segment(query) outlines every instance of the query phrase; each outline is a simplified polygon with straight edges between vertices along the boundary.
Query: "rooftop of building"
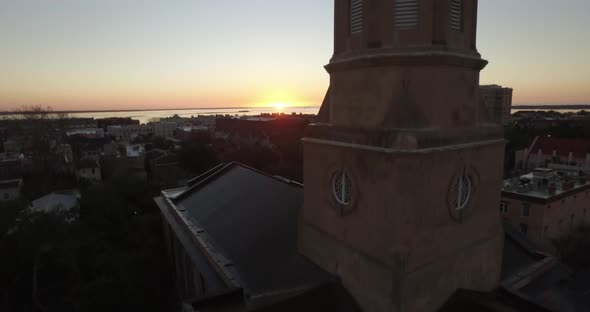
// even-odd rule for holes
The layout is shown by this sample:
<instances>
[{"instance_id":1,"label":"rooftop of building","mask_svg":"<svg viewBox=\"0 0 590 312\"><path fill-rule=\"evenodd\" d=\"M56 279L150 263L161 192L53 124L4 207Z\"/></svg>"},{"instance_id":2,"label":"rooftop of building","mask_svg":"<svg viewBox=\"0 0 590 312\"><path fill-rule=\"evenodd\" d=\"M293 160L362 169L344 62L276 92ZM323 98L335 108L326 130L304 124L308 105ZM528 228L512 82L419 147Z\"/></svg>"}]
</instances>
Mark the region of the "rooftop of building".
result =
<instances>
[{"instance_id":1,"label":"rooftop of building","mask_svg":"<svg viewBox=\"0 0 590 312\"><path fill-rule=\"evenodd\" d=\"M183 132L204 131L208 131L209 129L209 127L205 126L180 126L175 129L182 131Z\"/></svg>"},{"instance_id":2,"label":"rooftop of building","mask_svg":"<svg viewBox=\"0 0 590 312\"><path fill-rule=\"evenodd\" d=\"M53 192L42 197L32 201L30 209L31 212L43 213L58 212L67 212L76 207L81 197L80 192L75 189L73 190L69 190L59 191Z\"/></svg>"},{"instance_id":3,"label":"rooftop of building","mask_svg":"<svg viewBox=\"0 0 590 312\"><path fill-rule=\"evenodd\" d=\"M582 170L567 169L564 165L564 169L546 168L537 168L532 172L521 176L508 179L504 181L502 191L503 195L515 195L521 197L523 196L528 198L548 201L558 199L585 190L590 189L590 182L588 179L590 173Z\"/></svg>"},{"instance_id":4,"label":"rooftop of building","mask_svg":"<svg viewBox=\"0 0 590 312\"><path fill-rule=\"evenodd\" d=\"M585 294L589 290L588 283L575 276L571 270L552 256L545 253L529 240L517 229L506 221L503 225L505 234L503 256L501 287L495 291L490 293L459 289L439 311L540 311L566 311L570 312L587 311L589 300Z\"/></svg>"},{"instance_id":5,"label":"rooftop of building","mask_svg":"<svg viewBox=\"0 0 590 312\"><path fill-rule=\"evenodd\" d=\"M107 126L107 130L110 129L124 129L147 128L152 128L153 126L153 124L126 124L122 125L109 125Z\"/></svg>"},{"instance_id":6,"label":"rooftop of building","mask_svg":"<svg viewBox=\"0 0 590 312\"><path fill-rule=\"evenodd\" d=\"M590 299L585 295L590 290L590 286L587 281L580 280L571 269L527 239L522 233L505 220L503 224L505 236L501 290L510 296L511 306L518 307L520 311L587 311L587 307L590 306Z\"/></svg>"},{"instance_id":7,"label":"rooftop of building","mask_svg":"<svg viewBox=\"0 0 590 312\"><path fill-rule=\"evenodd\" d=\"M561 138L546 136L540 136L535 138L529 149L530 153L534 154L540 152L545 155L551 155L555 153L562 156L568 156L571 152L574 158L586 158L589 153L590 155L590 139L586 138Z\"/></svg>"},{"instance_id":8,"label":"rooftop of building","mask_svg":"<svg viewBox=\"0 0 590 312\"><path fill-rule=\"evenodd\" d=\"M145 150L144 146L138 144L135 144L131 145L127 145L126 148L127 157L138 157L142 156L145 152Z\"/></svg>"},{"instance_id":9,"label":"rooftop of building","mask_svg":"<svg viewBox=\"0 0 590 312\"><path fill-rule=\"evenodd\" d=\"M163 196L156 200L162 210L171 209L185 219L185 226L194 228L193 232L213 259L211 264L222 268L227 280L233 281L236 287L243 289L249 302L266 305L302 294L334 280L333 276L325 272L297 252L297 218L303 199L303 190L301 184L282 178L269 175L241 164L235 162L216 167L196 178L189 181L187 187L162 192ZM164 206L168 202L168 208Z\"/></svg>"},{"instance_id":10,"label":"rooftop of building","mask_svg":"<svg viewBox=\"0 0 590 312\"><path fill-rule=\"evenodd\" d=\"M68 131L66 133L67 136L80 135L97 135L104 134L104 130L100 128L83 128L85 129L80 129Z\"/></svg>"},{"instance_id":11,"label":"rooftop of building","mask_svg":"<svg viewBox=\"0 0 590 312\"><path fill-rule=\"evenodd\" d=\"M506 87L505 87L498 85L494 84L491 84L487 85L481 85L480 88L487 89L510 89L512 88Z\"/></svg>"},{"instance_id":12,"label":"rooftop of building","mask_svg":"<svg viewBox=\"0 0 590 312\"><path fill-rule=\"evenodd\" d=\"M195 300L191 306L198 311L360 311L354 301L336 278L320 269L297 252L297 228L298 212L303 200L302 185L279 177L269 175L238 163L231 163L227 165L220 165L189 181L186 187L162 191L162 196L155 199L169 223L183 220L183 224L194 237L193 242L199 242L203 250L208 253L212 265L218 265L227 277L236 283L225 293ZM501 284L499 288L488 293L459 289L440 311L582 311L588 300L583 294L590 290L588 283L575 277L572 271L552 256L544 252L509 223L504 222L505 241L504 245ZM536 173L545 176L558 173L551 169L539 169ZM181 218L170 218L170 211Z\"/></svg>"},{"instance_id":13,"label":"rooftop of building","mask_svg":"<svg viewBox=\"0 0 590 312\"><path fill-rule=\"evenodd\" d=\"M277 118L272 117L258 116L244 116L246 117L241 117L240 120L253 121L263 121L261 122L269 121L273 121Z\"/></svg>"}]
</instances>

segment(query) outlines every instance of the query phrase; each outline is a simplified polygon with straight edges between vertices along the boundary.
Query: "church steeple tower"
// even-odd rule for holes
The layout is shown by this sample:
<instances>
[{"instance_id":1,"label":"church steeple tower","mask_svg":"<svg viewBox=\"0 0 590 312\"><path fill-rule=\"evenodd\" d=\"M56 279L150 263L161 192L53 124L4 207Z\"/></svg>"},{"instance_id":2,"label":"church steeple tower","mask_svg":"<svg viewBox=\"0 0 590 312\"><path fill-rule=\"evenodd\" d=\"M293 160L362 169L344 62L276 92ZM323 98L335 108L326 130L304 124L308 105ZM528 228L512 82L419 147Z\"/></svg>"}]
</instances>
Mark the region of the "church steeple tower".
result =
<instances>
[{"instance_id":1,"label":"church steeple tower","mask_svg":"<svg viewBox=\"0 0 590 312\"><path fill-rule=\"evenodd\" d=\"M479 82L479 72L487 63L476 50L476 31L477 1L464 0L343 0L335 2L335 42L333 59L326 67L331 75L332 96L331 121L336 124L365 128L448 128L478 125L477 95Z\"/></svg>"},{"instance_id":2,"label":"church steeple tower","mask_svg":"<svg viewBox=\"0 0 590 312\"><path fill-rule=\"evenodd\" d=\"M330 75L330 85L317 122L308 127L304 144L305 198L299 225L299 244L301 252L326 270L338 275L365 311L435 311L458 287L486 291L497 286L500 276L503 235L498 211L504 147L502 128L479 119L478 104L479 72L487 65L476 49L477 0L335 0L335 25L334 54L326 68Z\"/></svg>"}]
</instances>

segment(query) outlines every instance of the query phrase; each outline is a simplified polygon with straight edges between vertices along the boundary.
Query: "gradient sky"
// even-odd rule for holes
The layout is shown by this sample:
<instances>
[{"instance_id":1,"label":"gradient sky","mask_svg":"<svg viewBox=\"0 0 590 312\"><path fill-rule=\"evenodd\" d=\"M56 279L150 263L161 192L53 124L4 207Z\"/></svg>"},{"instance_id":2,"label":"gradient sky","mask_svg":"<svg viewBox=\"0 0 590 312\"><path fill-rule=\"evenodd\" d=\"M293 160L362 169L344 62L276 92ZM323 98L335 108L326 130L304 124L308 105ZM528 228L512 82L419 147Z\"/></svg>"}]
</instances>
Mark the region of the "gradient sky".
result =
<instances>
[{"instance_id":1,"label":"gradient sky","mask_svg":"<svg viewBox=\"0 0 590 312\"><path fill-rule=\"evenodd\" d=\"M120 109L184 107L260 106L283 102L293 105L320 105L328 84L328 76L323 68L332 54L333 0L19 0L0 0L0 110L12 110L22 105L41 104L60 110ZM478 49L491 64L482 72L482 83L495 83L514 87L514 104L590 104L590 32L587 25L590 0L480 0Z\"/></svg>"}]
</instances>

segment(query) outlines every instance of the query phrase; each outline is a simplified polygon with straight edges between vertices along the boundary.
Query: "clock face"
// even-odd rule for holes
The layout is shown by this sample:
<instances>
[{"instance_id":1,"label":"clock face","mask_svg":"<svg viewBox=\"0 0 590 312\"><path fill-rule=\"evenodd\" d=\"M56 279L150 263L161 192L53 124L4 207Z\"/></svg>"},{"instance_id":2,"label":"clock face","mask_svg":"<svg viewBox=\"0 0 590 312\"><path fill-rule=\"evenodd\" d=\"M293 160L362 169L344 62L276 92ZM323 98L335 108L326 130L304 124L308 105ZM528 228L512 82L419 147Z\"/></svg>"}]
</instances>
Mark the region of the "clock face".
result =
<instances>
[{"instance_id":1,"label":"clock face","mask_svg":"<svg viewBox=\"0 0 590 312\"><path fill-rule=\"evenodd\" d=\"M343 205L347 205L351 202L353 194L353 188L352 181L350 177L346 172L342 171L338 171L333 175L332 182L332 188L334 197L339 204Z\"/></svg>"}]
</instances>

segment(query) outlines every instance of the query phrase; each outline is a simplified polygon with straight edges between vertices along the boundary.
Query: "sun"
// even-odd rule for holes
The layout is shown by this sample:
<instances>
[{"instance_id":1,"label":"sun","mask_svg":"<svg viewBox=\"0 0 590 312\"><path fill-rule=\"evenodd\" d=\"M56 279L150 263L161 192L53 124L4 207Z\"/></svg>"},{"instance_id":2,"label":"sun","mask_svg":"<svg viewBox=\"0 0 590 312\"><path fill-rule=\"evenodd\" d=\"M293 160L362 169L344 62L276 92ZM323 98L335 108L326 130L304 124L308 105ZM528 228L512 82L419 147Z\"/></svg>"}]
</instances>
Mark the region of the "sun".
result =
<instances>
[{"instance_id":1,"label":"sun","mask_svg":"<svg viewBox=\"0 0 590 312\"><path fill-rule=\"evenodd\" d=\"M278 110L282 110L286 108L287 107L289 106L286 103L282 102L278 102L271 105L273 106L273 107Z\"/></svg>"}]
</instances>

